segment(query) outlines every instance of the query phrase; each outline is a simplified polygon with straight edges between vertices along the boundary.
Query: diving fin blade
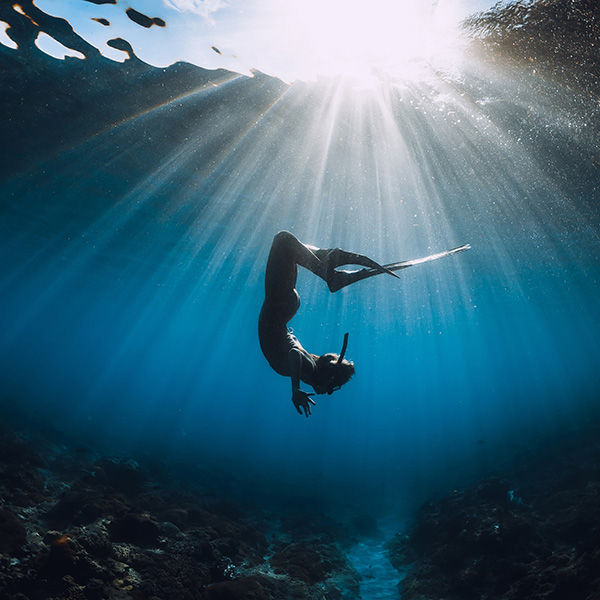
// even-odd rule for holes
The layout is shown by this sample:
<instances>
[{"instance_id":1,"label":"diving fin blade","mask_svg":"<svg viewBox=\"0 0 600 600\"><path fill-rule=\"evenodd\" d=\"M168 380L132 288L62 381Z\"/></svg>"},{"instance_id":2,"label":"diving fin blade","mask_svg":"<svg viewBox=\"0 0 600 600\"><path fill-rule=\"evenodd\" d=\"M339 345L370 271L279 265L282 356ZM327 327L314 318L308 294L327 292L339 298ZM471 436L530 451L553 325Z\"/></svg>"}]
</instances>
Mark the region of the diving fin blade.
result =
<instances>
[{"instance_id":1,"label":"diving fin blade","mask_svg":"<svg viewBox=\"0 0 600 600\"><path fill-rule=\"evenodd\" d=\"M466 244L447 251L433 254L425 257L383 265L386 270L391 271L396 271L416 265L437 260L444 257L453 255L471 248L470 244Z\"/></svg>"}]
</instances>

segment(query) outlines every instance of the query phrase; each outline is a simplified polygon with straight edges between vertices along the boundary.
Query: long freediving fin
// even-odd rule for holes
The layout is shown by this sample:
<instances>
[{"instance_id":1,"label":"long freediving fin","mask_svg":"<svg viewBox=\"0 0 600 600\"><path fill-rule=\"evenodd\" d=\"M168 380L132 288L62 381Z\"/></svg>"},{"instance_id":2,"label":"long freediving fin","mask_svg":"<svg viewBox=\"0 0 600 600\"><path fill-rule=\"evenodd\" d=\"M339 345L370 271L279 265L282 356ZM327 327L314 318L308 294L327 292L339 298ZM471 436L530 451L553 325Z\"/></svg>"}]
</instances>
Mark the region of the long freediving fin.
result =
<instances>
[{"instance_id":1,"label":"long freediving fin","mask_svg":"<svg viewBox=\"0 0 600 600\"><path fill-rule=\"evenodd\" d=\"M470 244L466 244L447 251L434 254L421 258L398 262L372 268L367 268L353 271L337 269L334 272L335 280L331 279L328 283L329 288L333 293L353 283L378 275L388 273L386 274L395 275L394 271L400 270L412 266L432 261L464 251L471 248Z\"/></svg>"},{"instance_id":2,"label":"long freediving fin","mask_svg":"<svg viewBox=\"0 0 600 600\"><path fill-rule=\"evenodd\" d=\"M465 245L454 248L450 250L434 254L421 258L383 265L384 268L390 271L397 271L412 266L436 260L448 256L453 255L471 248L470 244L465 244ZM377 271L373 269L374 275Z\"/></svg>"}]
</instances>

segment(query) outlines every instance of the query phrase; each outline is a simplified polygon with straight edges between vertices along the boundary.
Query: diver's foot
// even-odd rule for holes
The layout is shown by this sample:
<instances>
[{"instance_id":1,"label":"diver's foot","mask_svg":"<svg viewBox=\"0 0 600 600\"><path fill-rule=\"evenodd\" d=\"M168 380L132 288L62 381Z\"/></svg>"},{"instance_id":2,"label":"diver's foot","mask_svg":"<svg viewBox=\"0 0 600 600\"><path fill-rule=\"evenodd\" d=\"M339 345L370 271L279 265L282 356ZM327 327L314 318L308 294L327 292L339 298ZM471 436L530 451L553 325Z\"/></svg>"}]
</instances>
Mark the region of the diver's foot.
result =
<instances>
[{"instance_id":1,"label":"diver's foot","mask_svg":"<svg viewBox=\"0 0 600 600\"><path fill-rule=\"evenodd\" d=\"M334 293L347 286L366 278L372 277L372 276L384 273L386 271L377 271L373 269L361 269L356 271L332 270L329 274L327 280L327 284L330 291Z\"/></svg>"},{"instance_id":2,"label":"diver's foot","mask_svg":"<svg viewBox=\"0 0 600 600\"><path fill-rule=\"evenodd\" d=\"M325 260L328 270L333 270L338 267L346 265L356 265L366 267L370 270L374 270L378 273L387 273L395 277L399 277L394 272L383 266L366 256L357 253L345 251L339 248L335 248L328 251Z\"/></svg>"}]
</instances>

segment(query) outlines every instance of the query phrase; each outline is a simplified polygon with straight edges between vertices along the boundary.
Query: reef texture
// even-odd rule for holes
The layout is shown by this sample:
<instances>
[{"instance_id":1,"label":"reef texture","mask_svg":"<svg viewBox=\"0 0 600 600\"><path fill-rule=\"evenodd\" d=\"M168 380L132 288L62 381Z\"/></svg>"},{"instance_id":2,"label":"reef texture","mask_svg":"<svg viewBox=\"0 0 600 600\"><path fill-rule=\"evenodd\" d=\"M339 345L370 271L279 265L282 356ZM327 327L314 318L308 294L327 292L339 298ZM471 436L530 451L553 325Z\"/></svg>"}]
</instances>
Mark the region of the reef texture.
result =
<instances>
[{"instance_id":1,"label":"reef texture","mask_svg":"<svg viewBox=\"0 0 600 600\"><path fill-rule=\"evenodd\" d=\"M600 33L600 23L597 0L516 0L499 2L487 11L473 15L464 22L464 29L475 39L479 40L483 48L489 51L491 60L505 64L512 63L533 71L539 70L553 79L569 86L574 91L583 90L596 97L600 93L597 74L600 68L600 54L597 46Z\"/></svg>"},{"instance_id":2,"label":"reef texture","mask_svg":"<svg viewBox=\"0 0 600 600\"><path fill-rule=\"evenodd\" d=\"M534 459L521 458L518 469L508 469L508 477L489 477L462 491L456 491L441 500L424 504L418 514L414 528L408 535L398 535L389 545L389 558L398 569L410 568L400 585L402 600L465 600L472 599L519 600L523 599L572 600L594 600L600 597L600 448L596 429L587 436L580 435L555 447L552 454Z\"/></svg>"},{"instance_id":3,"label":"reef texture","mask_svg":"<svg viewBox=\"0 0 600 600\"><path fill-rule=\"evenodd\" d=\"M226 493L215 494L214 478L204 473L205 481L182 485L183 472L174 473L164 464L103 456L91 450L22 433L18 435L6 428L0 431L0 597L7 600L93 600L126 599L141 600L176 599L227 600L348 599L360 597L357 574L346 559L340 539L345 537L336 522L318 515L306 516L296 512L272 514L263 507L238 506Z\"/></svg>"}]
</instances>

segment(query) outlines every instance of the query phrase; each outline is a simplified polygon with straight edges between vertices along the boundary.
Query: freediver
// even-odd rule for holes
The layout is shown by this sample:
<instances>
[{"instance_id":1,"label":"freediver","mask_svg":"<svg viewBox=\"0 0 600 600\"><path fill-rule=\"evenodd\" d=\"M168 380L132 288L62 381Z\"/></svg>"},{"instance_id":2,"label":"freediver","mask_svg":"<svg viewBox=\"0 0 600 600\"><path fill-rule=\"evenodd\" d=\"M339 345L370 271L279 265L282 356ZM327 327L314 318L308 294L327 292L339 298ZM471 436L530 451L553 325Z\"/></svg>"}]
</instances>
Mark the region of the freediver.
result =
<instances>
[{"instance_id":1,"label":"freediver","mask_svg":"<svg viewBox=\"0 0 600 600\"><path fill-rule=\"evenodd\" d=\"M331 394L349 381L355 372L354 364L344 358L349 334L345 333L341 354L329 353L318 356L307 351L287 326L300 307L300 298L296 288L298 266L304 267L324 281L332 293L360 280L384 273L397 277L394 271L456 253L471 247L467 245L419 259L389 264L383 266L363 255L338 249L321 249L304 244L288 231L281 231L274 236L267 263L265 277L265 298L259 317L259 340L262 352L272 368L279 374L291 378L293 403L300 415L303 410L307 418L311 413L311 405L317 405L311 397L314 393L300 390L300 381L312 386L317 394ZM365 268L351 271L337 269L345 265L357 265Z\"/></svg>"}]
</instances>

